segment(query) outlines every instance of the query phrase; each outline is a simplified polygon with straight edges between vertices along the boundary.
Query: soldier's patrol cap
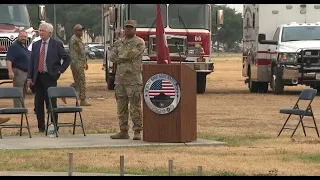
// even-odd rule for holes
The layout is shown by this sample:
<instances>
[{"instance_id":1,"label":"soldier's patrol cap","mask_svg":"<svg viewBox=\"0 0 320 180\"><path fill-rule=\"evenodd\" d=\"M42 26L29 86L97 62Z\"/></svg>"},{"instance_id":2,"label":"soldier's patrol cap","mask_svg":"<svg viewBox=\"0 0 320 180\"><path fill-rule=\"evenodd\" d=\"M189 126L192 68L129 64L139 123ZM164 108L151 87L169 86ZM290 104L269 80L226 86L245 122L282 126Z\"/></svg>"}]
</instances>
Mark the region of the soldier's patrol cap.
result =
<instances>
[{"instance_id":1,"label":"soldier's patrol cap","mask_svg":"<svg viewBox=\"0 0 320 180\"><path fill-rule=\"evenodd\" d=\"M135 28L137 24L137 21L135 20L128 20L126 21L125 22L125 28L127 26L131 26Z\"/></svg>"},{"instance_id":2,"label":"soldier's patrol cap","mask_svg":"<svg viewBox=\"0 0 320 180\"><path fill-rule=\"evenodd\" d=\"M74 26L74 30L84 30L86 28L82 26L83 25L77 24Z\"/></svg>"}]
</instances>

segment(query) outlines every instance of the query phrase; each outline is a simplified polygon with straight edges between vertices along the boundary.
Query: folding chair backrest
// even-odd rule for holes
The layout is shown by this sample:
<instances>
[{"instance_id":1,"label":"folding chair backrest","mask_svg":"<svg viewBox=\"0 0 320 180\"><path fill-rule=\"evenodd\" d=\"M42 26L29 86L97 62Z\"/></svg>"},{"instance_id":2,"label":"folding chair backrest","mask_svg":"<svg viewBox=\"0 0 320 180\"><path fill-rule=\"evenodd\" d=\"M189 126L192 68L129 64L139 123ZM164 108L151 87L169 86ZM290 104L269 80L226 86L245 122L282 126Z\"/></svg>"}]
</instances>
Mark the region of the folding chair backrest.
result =
<instances>
[{"instance_id":1,"label":"folding chair backrest","mask_svg":"<svg viewBox=\"0 0 320 180\"><path fill-rule=\"evenodd\" d=\"M317 93L317 90L315 89L305 89L300 93L299 100L313 100Z\"/></svg>"},{"instance_id":2,"label":"folding chair backrest","mask_svg":"<svg viewBox=\"0 0 320 180\"><path fill-rule=\"evenodd\" d=\"M10 87L12 88L0 88L0 97L1 99L10 98L23 98L23 95L20 89L21 88L14 87Z\"/></svg>"},{"instance_id":3,"label":"folding chair backrest","mask_svg":"<svg viewBox=\"0 0 320 180\"><path fill-rule=\"evenodd\" d=\"M48 93L48 97L51 98L61 98L63 97L74 98L72 97L76 98L77 96L75 89L72 87L49 87L47 91Z\"/></svg>"}]
</instances>

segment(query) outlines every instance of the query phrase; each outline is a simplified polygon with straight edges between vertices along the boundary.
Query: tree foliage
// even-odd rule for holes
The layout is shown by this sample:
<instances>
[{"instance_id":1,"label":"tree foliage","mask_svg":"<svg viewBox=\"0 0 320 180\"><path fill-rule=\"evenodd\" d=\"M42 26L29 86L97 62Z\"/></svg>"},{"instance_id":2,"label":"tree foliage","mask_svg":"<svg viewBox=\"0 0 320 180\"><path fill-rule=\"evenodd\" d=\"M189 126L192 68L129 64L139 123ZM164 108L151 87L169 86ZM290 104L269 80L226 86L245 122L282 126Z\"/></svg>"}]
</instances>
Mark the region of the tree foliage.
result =
<instances>
[{"instance_id":1,"label":"tree foliage","mask_svg":"<svg viewBox=\"0 0 320 180\"><path fill-rule=\"evenodd\" d=\"M73 28L76 24L80 24L88 30L90 37L94 40L96 36L98 36L102 34L101 4L55 4L56 12L56 23L61 25L65 27L66 35L67 40L70 39L73 33ZM38 18L38 4L28 4L27 6L29 10L31 20L35 28L38 28L39 23ZM46 21L53 24L54 22L54 8L53 4L45 4L46 8Z\"/></svg>"},{"instance_id":2,"label":"tree foliage","mask_svg":"<svg viewBox=\"0 0 320 180\"><path fill-rule=\"evenodd\" d=\"M229 49L233 48L234 44L234 42L240 42L242 38L243 32L243 21L242 14L237 12L234 8L230 8L226 6L219 6L218 8L214 8L212 11L212 24L213 34L216 34L217 30L216 18L217 10L218 9L222 9L224 12L224 23L221 28L219 32L219 42L221 42L227 45L227 49ZM213 42L215 42L217 37L213 37Z\"/></svg>"}]
</instances>

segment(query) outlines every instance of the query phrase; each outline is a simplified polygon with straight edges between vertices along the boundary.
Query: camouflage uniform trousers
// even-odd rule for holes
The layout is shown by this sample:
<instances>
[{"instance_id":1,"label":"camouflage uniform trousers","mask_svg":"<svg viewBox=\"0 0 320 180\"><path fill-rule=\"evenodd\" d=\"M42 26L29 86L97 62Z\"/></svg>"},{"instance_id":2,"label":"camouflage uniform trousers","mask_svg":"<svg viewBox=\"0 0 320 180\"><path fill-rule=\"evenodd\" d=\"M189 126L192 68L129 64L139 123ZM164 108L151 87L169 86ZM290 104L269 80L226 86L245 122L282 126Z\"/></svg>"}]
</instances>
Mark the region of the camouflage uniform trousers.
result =
<instances>
[{"instance_id":1,"label":"camouflage uniform trousers","mask_svg":"<svg viewBox=\"0 0 320 180\"><path fill-rule=\"evenodd\" d=\"M85 72L84 68L80 67L76 65L70 65L71 69L74 80L74 84L71 84L71 87L74 87L78 93L79 98L82 102L82 100L86 100L86 85Z\"/></svg>"},{"instance_id":2,"label":"camouflage uniform trousers","mask_svg":"<svg viewBox=\"0 0 320 180\"><path fill-rule=\"evenodd\" d=\"M115 87L115 94L117 105L117 113L119 120L120 131L121 130L129 130L129 126L128 122L129 116L129 103L130 105L130 116L134 124L133 127L133 131L142 131L141 102L141 96L142 86L140 85L132 85L116 84Z\"/></svg>"}]
</instances>

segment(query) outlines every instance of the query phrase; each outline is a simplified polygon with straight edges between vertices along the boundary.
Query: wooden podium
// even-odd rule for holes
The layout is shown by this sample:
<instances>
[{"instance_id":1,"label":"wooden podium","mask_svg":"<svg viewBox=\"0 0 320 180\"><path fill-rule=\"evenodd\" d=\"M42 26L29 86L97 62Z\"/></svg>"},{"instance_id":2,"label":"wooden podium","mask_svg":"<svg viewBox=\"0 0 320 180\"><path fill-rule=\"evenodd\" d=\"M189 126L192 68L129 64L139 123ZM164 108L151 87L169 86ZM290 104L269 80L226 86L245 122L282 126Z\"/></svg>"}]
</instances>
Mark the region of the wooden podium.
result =
<instances>
[{"instance_id":1,"label":"wooden podium","mask_svg":"<svg viewBox=\"0 0 320 180\"><path fill-rule=\"evenodd\" d=\"M183 64L143 64L143 69L143 141L152 142L177 143L184 143L194 141L197 139L197 120L196 105L197 101L196 96L196 72L188 66ZM148 94L150 93L150 87L156 87L157 84L152 83L159 74L169 75L175 79L179 88L174 88L179 90L181 92L175 91L174 95L169 93L168 97L180 96L180 101L172 111L166 114L161 114L155 112L149 107L151 101L149 101L150 97ZM163 82L168 83L165 79ZM165 87L165 84L161 85ZM162 99L165 99L162 95ZM167 107L173 107L172 105Z\"/></svg>"}]
</instances>

